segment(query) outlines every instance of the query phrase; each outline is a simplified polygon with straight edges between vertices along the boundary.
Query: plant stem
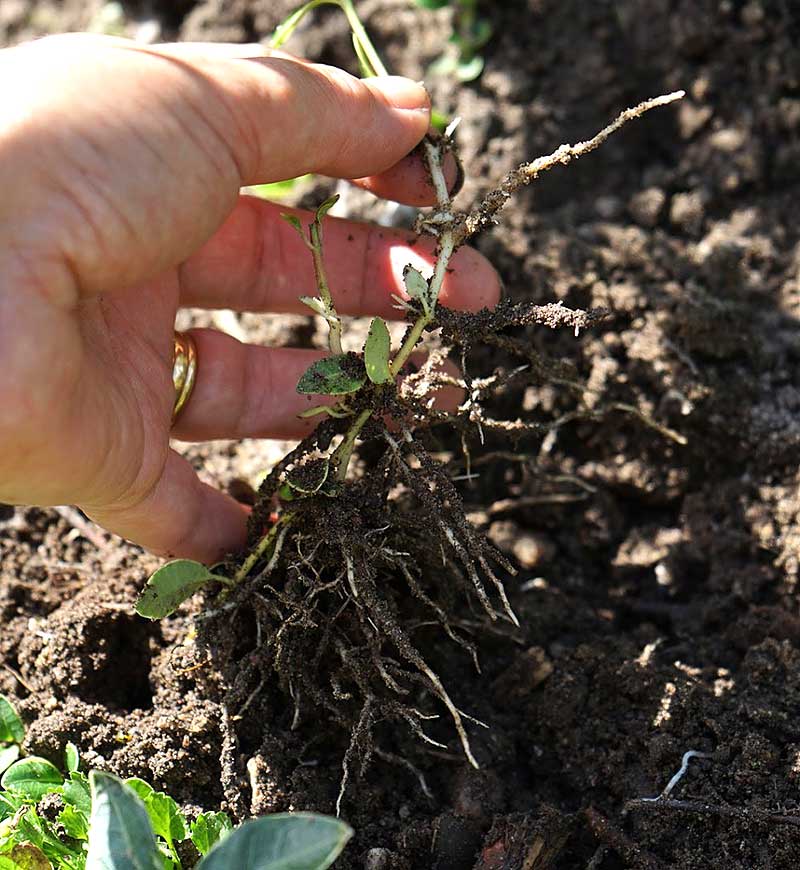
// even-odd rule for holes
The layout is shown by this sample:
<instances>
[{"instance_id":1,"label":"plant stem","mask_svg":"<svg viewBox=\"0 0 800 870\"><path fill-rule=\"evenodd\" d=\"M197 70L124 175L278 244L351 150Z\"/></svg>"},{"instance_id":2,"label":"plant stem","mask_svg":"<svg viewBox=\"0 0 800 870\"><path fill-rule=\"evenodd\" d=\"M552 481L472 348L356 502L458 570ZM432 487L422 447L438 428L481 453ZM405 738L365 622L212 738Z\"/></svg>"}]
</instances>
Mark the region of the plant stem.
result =
<instances>
[{"instance_id":1,"label":"plant stem","mask_svg":"<svg viewBox=\"0 0 800 870\"><path fill-rule=\"evenodd\" d=\"M439 209L449 213L451 202L447 185L442 166L442 151L441 146L426 139L424 143L425 147L425 154L431 174L432 181L436 192Z\"/></svg>"},{"instance_id":2,"label":"plant stem","mask_svg":"<svg viewBox=\"0 0 800 870\"><path fill-rule=\"evenodd\" d=\"M373 413L369 408L362 411L355 420L345 435L343 440L334 452L331 458L332 463L336 470L336 479L343 482L346 478L347 472L356 440L361 430Z\"/></svg>"},{"instance_id":3,"label":"plant stem","mask_svg":"<svg viewBox=\"0 0 800 870\"><path fill-rule=\"evenodd\" d=\"M423 313L416 321L397 354L390 364L390 372L393 378L396 378L421 338L423 332L432 319L431 315Z\"/></svg>"},{"instance_id":4,"label":"plant stem","mask_svg":"<svg viewBox=\"0 0 800 870\"><path fill-rule=\"evenodd\" d=\"M313 259L316 281L320 297L325 307L326 313L325 319L329 327L329 348L333 354L339 355L343 354L342 343L342 324L335 309L324 266L322 247L322 232L320 222L316 220L310 225L310 237L311 241L310 248Z\"/></svg>"},{"instance_id":5,"label":"plant stem","mask_svg":"<svg viewBox=\"0 0 800 870\"><path fill-rule=\"evenodd\" d=\"M270 43L270 47L279 48L287 41L306 14L321 5L334 5L340 7L346 16L352 32L357 52L367 63L369 68L364 71L371 76L386 76L388 73L357 14L352 0L311 0L286 19L276 30Z\"/></svg>"},{"instance_id":6,"label":"plant stem","mask_svg":"<svg viewBox=\"0 0 800 870\"><path fill-rule=\"evenodd\" d=\"M380 57L374 47L363 25L358 16L351 0L341 0L340 4L346 16L349 23L355 39L359 42L365 56L372 68L372 74L375 76L386 76L389 74Z\"/></svg>"},{"instance_id":7,"label":"plant stem","mask_svg":"<svg viewBox=\"0 0 800 870\"><path fill-rule=\"evenodd\" d=\"M234 576L234 583L237 584L243 581L248 575L257 562L261 559L271 544L275 541L282 526L286 525L291 519L294 514L286 513L281 516L264 536L242 564Z\"/></svg>"},{"instance_id":8,"label":"plant stem","mask_svg":"<svg viewBox=\"0 0 800 870\"><path fill-rule=\"evenodd\" d=\"M424 312L417 319L398 353L390 365L390 370L393 377L397 376L420 340L425 329L433 321L433 313L438 300L449 263L455 249L455 241L453 229L453 216L451 212L451 201L442 165L443 150L441 144L425 141L425 156L437 198L438 208L434 215L443 222L436 225L439 238L439 245L433 275L429 283L429 298Z\"/></svg>"}]
</instances>

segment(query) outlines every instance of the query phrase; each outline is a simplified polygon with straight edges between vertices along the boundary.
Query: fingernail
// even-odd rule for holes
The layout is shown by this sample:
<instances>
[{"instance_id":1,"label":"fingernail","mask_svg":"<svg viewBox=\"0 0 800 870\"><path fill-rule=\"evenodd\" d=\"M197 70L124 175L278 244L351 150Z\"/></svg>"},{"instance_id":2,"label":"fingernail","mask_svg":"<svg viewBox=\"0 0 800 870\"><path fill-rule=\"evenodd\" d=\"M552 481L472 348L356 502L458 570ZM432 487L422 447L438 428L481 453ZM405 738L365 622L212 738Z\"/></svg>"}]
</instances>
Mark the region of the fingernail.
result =
<instances>
[{"instance_id":1,"label":"fingernail","mask_svg":"<svg viewBox=\"0 0 800 870\"><path fill-rule=\"evenodd\" d=\"M406 110L430 111L430 100L426 90L422 85L404 77L396 76L379 77L366 80L369 85L377 88L386 98L393 107Z\"/></svg>"}]
</instances>

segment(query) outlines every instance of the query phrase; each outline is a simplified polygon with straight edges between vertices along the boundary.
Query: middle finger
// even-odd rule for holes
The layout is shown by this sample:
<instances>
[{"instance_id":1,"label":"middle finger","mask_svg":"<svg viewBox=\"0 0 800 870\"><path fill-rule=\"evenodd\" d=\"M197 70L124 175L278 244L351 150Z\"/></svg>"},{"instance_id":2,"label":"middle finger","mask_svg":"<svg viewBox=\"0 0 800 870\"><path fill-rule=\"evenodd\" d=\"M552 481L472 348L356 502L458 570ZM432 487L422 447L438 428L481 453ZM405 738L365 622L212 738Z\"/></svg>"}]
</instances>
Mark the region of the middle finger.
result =
<instances>
[{"instance_id":1,"label":"middle finger","mask_svg":"<svg viewBox=\"0 0 800 870\"><path fill-rule=\"evenodd\" d=\"M312 257L298 233L280 217L284 212L296 215L306 228L314 215L242 195L231 214L213 237L180 267L181 305L212 309L229 308L238 311L308 313L298 297L317 295ZM401 316L391 294L407 298L401 272L408 263L429 276L434 261L435 241L429 237L420 237L411 232L329 217L324 222L324 261L333 298L340 314L380 316L396 320ZM439 300L449 307L473 311L495 306L500 296L499 276L489 262L474 249L462 247L451 260Z\"/></svg>"}]
</instances>

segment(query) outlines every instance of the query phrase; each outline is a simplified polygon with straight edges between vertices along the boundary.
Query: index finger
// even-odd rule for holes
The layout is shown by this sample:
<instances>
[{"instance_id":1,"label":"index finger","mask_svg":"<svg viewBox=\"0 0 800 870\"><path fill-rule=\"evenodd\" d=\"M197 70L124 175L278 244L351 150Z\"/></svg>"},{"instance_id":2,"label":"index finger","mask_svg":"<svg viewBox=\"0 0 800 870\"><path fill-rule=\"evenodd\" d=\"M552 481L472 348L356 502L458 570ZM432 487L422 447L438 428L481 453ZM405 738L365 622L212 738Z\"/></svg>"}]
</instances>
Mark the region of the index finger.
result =
<instances>
[{"instance_id":1,"label":"index finger","mask_svg":"<svg viewBox=\"0 0 800 870\"><path fill-rule=\"evenodd\" d=\"M338 69L275 57L250 59L181 56L114 39L59 37L13 51L4 74L24 82L4 103L5 126L0 181L4 194L3 211L13 215L16 228L36 227L26 243L28 259L49 265L43 280L52 299L73 308L82 295L106 292L109 287L132 286L180 263L213 234L236 202L241 186L279 180L310 172L348 178L380 175L413 149L429 128L430 106L424 87L397 76L361 81ZM45 212L30 190L53 190Z\"/></svg>"}]
</instances>

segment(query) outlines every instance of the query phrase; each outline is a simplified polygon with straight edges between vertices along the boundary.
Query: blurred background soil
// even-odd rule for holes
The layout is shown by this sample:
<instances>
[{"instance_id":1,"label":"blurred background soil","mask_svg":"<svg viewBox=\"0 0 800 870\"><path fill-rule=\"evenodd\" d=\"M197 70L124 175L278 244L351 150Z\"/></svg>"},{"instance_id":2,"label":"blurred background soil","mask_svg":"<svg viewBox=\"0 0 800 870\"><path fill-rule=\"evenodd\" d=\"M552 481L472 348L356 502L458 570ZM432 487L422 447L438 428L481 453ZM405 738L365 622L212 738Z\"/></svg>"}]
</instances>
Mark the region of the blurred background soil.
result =
<instances>
[{"instance_id":1,"label":"blurred background soil","mask_svg":"<svg viewBox=\"0 0 800 870\"><path fill-rule=\"evenodd\" d=\"M510 298L608 308L614 316L579 337L538 327L515 331L540 351L572 363L589 385L598 417L565 424L551 438L469 445L479 478L459 483L473 519L521 566L507 585L523 630L513 638L484 635L479 676L464 656L433 636L423 642L459 707L491 726L471 732L483 769L471 771L456 751L417 756L433 797L406 771L376 762L349 790L342 814L358 831L338 867L467 870L666 868L795 868L800 865L800 472L800 250L796 203L800 173L800 10L792 0L620 0L512 0L481 5L493 28L481 78L464 86L446 78L428 80L438 108L463 119L458 135L468 180L458 202L466 206L517 163L591 135L623 108L655 94L686 88L687 99L627 127L599 151L538 181L507 208L499 226L476 242L500 271ZM160 625L135 618L131 602L157 560L87 524L76 510L0 509L0 690L16 701L29 727L27 749L58 761L67 739L77 742L88 764L146 778L189 806L263 812L289 809L333 810L345 741L311 723L291 732L292 709L265 685L245 712L224 709L225 680L191 627L196 601ZM229 0L103 4L1 0L0 45L52 32L91 28L152 40L263 40L294 3ZM358 5L391 70L419 79L444 48L451 12L424 12L405 0L364 0ZM238 478L253 483L282 453L282 445L242 442L185 447L205 478L225 488ZM518 378L490 401L493 416L549 421L573 410L572 396L531 376ZM186 317L265 343L320 343L320 328L311 319L190 313ZM310 58L354 68L342 17L322 11L288 46ZM350 215L395 222L409 216L359 193L345 198ZM702 751L664 803L626 804L662 792L688 750ZM519 364L499 351L475 351L469 361L473 375ZM311 179L293 193L307 205L320 201L333 183ZM634 407L683 436L681 445L614 404ZM465 471L460 439L440 442L455 475Z\"/></svg>"}]
</instances>

